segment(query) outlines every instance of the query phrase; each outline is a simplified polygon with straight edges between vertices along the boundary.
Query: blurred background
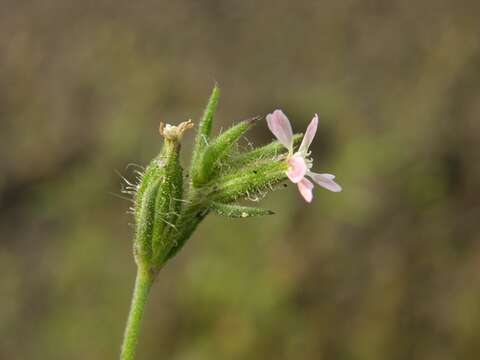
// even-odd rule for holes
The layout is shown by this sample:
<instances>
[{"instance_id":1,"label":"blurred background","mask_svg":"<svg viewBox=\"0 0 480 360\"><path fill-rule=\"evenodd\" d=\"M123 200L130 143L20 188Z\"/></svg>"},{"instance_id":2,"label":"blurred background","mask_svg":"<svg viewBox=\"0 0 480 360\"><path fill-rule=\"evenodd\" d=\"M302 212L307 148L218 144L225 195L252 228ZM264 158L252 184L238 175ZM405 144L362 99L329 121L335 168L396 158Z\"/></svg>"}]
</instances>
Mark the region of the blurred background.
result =
<instances>
[{"instance_id":1,"label":"blurred background","mask_svg":"<svg viewBox=\"0 0 480 360\"><path fill-rule=\"evenodd\" d=\"M480 50L477 1L244 1L144 1L0 0L0 359L117 359L136 271L132 256L132 218L127 212L130 202L121 198L122 176L134 180L132 164L145 165L158 153L161 143L157 129L160 120L176 123L191 118L198 121L215 80L223 90L215 130L254 115L264 115L279 107L287 113L297 131L303 131L316 111L322 120L312 149L317 171L334 173L345 190L337 195L317 187L313 204L305 204L293 185L270 194L260 203L278 214L266 218L235 220L209 215L182 252L162 272L147 309L138 358L185 360L222 359L336 359L354 360L401 359L478 359L480 355ZM262 122L248 136L256 144L266 144L273 136ZM184 164L188 164L193 135L184 140Z\"/></svg>"}]
</instances>

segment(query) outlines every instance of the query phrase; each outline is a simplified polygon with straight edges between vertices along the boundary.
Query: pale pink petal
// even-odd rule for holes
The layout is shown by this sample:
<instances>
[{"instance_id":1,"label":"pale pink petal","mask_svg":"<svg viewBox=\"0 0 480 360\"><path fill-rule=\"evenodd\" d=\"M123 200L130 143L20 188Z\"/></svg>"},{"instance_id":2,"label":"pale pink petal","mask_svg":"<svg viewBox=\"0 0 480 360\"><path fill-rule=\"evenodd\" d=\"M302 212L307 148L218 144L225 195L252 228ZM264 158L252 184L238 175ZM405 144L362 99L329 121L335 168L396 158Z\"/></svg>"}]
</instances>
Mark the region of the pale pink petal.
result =
<instances>
[{"instance_id":1,"label":"pale pink petal","mask_svg":"<svg viewBox=\"0 0 480 360\"><path fill-rule=\"evenodd\" d=\"M322 174L319 174L326 178L331 180L335 179L335 175L326 173Z\"/></svg>"},{"instance_id":2,"label":"pale pink petal","mask_svg":"<svg viewBox=\"0 0 480 360\"><path fill-rule=\"evenodd\" d=\"M314 182L323 187L329 190L334 192L338 192L342 191L342 189L340 185L338 185L334 180L333 182L334 175L330 174L319 174L311 172L310 173L309 171L308 176L310 176Z\"/></svg>"},{"instance_id":3,"label":"pale pink petal","mask_svg":"<svg viewBox=\"0 0 480 360\"><path fill-rule=\"evenodd\" d=\"M308 169L306 164L304 158L298 155L294 155L288 159L288 166L287 175L289 178L293 183L297 183L301 181L304 177L307 172Z\"/></svg>"},{"instance_id":4,"label":"pale pink petal","mask_svg":"<svg viewBox=\"0 0 480 360\"><path fill-rule=\"evenodd\" d=\"M284 145L288 150L292 150L293 144L293 134L291 125L286 115L282 111L277 109L272 113L266 116L267 123L270 130L272 132L282 145Z\"/></svg>"},{"instance_id":5,"label":"pale pink petal","mask_svg":"<svg viewBox=\"0 0 480 360\"><path fill-rule=\"evenodd\" d=\"M305 178L303 178L297 185L300 193L305 200L305 201L309 203L312 201L313 197L313 192L312 192L314 184Z\"/></svg>"},{"instance_id":6,"label":"pale pink petal","mask_svg":"<svg viewBox=\"0 0 480 360\"><path fill-rule=\"evenodd\" d=\"M318 116L316 113L314 117L311 121L306 131L301 144L298 151L301 153L306 154L313 140L317 130L318 124Z\"/></svg>"}]
</instances>

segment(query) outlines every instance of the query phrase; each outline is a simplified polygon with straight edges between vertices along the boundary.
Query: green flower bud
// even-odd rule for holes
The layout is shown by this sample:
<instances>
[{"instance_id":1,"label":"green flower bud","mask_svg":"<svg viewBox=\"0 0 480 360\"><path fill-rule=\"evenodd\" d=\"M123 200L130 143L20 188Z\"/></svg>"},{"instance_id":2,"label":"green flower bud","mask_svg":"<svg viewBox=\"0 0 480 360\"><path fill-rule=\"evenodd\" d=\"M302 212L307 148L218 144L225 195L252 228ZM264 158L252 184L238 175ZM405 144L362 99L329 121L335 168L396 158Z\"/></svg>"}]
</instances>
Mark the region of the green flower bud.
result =
<instances>
[{"instance_id":1,"label":"green flower bud","mask_svg":"<svg viewBox=\"0 0 480 360\"><path fill-rule=\"evenodd\" d=\"M285 155L288 151L279 141L274 141L269 144L254 149L246 152L238 153L234 154L225 160L222 165L229 168L234 169L238 169L249 165L260 160L274 159L280 155ZM293 137L294 146L298 145L301 141L303 137L303 134L295 134Z\"/></svg>"},{"instance_id":2,"label":"green flower bud","mask_svg":"<svg viewBox=\"0 0 480 360\"><path fill-rule=\"evenodd\" d=\"M251 128L255 122L260 118L256 117L251 119L243 121L233 126L220 135L211 143L207 145L200 155L199 164L192 176L193 186L198 187L210 181L221 160L227 156L232 148L233 144L237 142L242 135Z\"/></svg>"},{"instance_id":3,"label":"green flower bud","mask_svg":"<svg viewBox=\"0 0 480 360\"><path fill-rule=\"evenodd\" d=\"M152 271L158 270L161 266L172 245L174 234L176 230L176 224L182 208L183 182L182 168L179 161L180 141L184 132L193 126L190 120L182 123L178 126L160 124L160 133L165 139L163 147L158 157L153 160L147 168L139 184L135 200L136 234L134 249L136 260L139 265L145 266Z\"/></svg>"},{"instance_id":4,"label":"green flower bud","mask_svg":"<svg viewBox=\"0 0 480 360\"><path fill-rule=\"evenodd\" d=\"M279 157L275 159L269 159L264 161L260 161L244 168L240 169L234 171L219 177L215 184L210 188L209 199L222 203L229 203L241 198L248 198L252 199L263 195L277 184L286 179L286 173L288 166L283 157Z\"/></svg>"}]
</instances>

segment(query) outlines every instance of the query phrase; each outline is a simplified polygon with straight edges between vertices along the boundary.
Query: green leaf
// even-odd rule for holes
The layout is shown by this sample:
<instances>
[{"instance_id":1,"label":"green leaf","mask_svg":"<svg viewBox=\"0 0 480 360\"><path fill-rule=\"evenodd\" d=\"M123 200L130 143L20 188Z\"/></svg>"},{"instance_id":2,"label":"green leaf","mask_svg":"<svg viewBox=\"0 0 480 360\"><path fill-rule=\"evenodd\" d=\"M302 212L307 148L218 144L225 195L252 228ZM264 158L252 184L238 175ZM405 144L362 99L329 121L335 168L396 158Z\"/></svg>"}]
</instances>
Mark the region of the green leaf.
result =
<instances>
[{"instance_id":1,"label":"green leaf","mask_svg":"<svg viewBox=\"0 0 480 360\"><path fill-rule=\"evenodd\" d=\"M251 119L245 120L233 126L223 133L219 135L216 139L205 148L200 157L198 167L195 168L192 176L193 186L198 187L208 182L214 173L219 162L225 157L229 155L229 150L231 150L233 144L260 118L256 117Z\"/></svg>"},{"instance_id":2,"label":"green leaf","mask_svg":"<svg viewBox=\"0 0 480 360\"><path fill-rule=\"evenodd\" d=\"M204 111L203 116L199 123L195 141L191 164L191 173L195 172L198 165L199 159L203 150L209 141L213 123L214 116L217 108L220 95L220 90L216 84L215 84L206 107Z\"/></svg>"},{"instance_id":3,"label":"green leaf","mask_svg":"<svg viewBox=\"0 0 480 360\"><path fill-rule=\"evenodd\" d=\"M197 141L199 145L203 145L206 143L205 140L208 140L210 136L212 128L214 116L217 108L220 95L220 90L216 84L215 84L204 112L202 119L199 124L199 129L197 135Z\"/></svg>"},{"instance_id":4,"label":"green leaf","mask_svg":"<svg viewBox=\"0 0 480 360\"><path fill-rule=\"evenodd\" d=\"M210 209L217 214L223 216L234 218L241 218L262 216L275 214L270 210L259 208L228 204L224 204L216 202L210 202Z\"/></svg>"}]
</instances>

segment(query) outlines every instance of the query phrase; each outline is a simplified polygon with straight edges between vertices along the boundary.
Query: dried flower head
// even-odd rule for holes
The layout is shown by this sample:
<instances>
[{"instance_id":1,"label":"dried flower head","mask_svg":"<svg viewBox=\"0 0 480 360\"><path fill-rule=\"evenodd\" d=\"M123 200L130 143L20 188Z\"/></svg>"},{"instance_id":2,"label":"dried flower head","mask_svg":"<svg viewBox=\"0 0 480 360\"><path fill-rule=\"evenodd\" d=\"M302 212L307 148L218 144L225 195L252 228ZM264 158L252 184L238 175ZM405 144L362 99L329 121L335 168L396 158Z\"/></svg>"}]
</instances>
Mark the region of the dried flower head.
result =
<instances>
[{"instance_id":1,"label":"dried flower head","mask_svg":"<svg viewBox=\"0 0 480 360\"><path fill-rule=\"evenodd\" d=\"M159 131L160 135L169 140L176 140L180 141L182 138L185 131L193 127L194 125L192 121L191 120L187 120L187 121L181 123L177 126L172 125L168 124L164 124L163 122L160 122Z\"/></svg>"}]
</instances>

